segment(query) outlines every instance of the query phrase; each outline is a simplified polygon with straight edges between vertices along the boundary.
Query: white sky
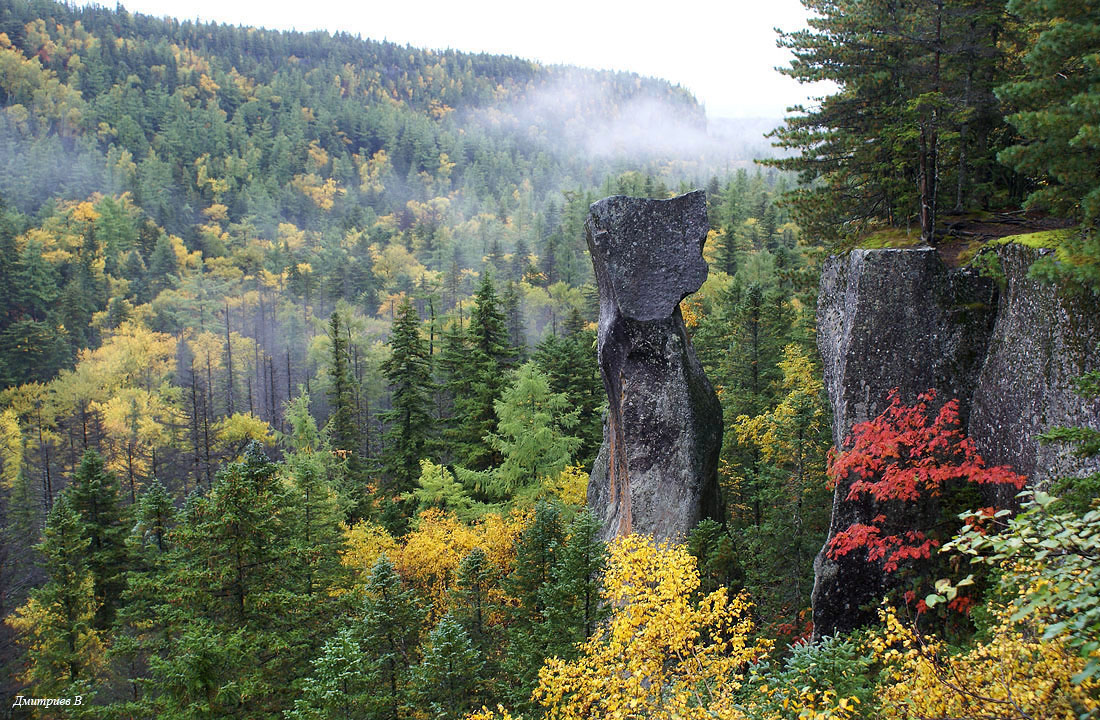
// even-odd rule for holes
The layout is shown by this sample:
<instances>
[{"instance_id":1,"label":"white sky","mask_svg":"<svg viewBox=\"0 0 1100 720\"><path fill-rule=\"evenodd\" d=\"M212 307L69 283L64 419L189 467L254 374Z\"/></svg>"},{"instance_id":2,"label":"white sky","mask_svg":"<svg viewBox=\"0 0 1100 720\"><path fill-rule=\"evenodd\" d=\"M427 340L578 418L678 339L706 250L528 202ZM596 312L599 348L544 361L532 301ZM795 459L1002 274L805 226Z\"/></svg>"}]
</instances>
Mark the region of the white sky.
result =
<instances>
[{"instance_id":1,"label":"white sky","mask_svg":"<svg viewBox=\"0 0 1100 720\"><path fill-rule=\"evenodd\" d=\"M562 0L529 4L516 0L378 0L363 2L332 0L283 1L231 0L123 0L123 5L131 12L284 29L342 31L419 47L508 54L544 62L626 71L663 78L688 88L706 107L709 117L783 117L787 106L806 101L807 95L822 94L775 72L773 67L786 64L789 53L776 47L773 28L796 29L803 26L806 14L798 0L723 0L688 3L666 2L655 8L656 3L641 1Z\"/></svg>"}]
</instances>

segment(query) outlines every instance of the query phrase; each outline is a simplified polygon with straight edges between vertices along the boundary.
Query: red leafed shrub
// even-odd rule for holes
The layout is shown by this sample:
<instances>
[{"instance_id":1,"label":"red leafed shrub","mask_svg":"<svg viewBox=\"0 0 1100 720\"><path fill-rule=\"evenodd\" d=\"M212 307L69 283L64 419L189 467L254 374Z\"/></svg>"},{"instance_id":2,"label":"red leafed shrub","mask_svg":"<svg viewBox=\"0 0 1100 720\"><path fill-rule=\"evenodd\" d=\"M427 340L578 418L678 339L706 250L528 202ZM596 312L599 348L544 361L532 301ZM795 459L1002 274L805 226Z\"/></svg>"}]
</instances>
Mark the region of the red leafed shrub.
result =
<instances>
[{"instance_id":1,"label":"red leafed shrub","mask_svg":"<svg viewBox=\"0 0 1100 720\"><path fill-rule=\"evenodd\" d=\"M852 480L846 497L847 501L873 501L876 508L915 504L941 495L946 489L965 485L1003 485L1022 490L1025 479L1006 466L987 467L972 442L960 428L957 399L950 400L934 415L930 410L937 394L931 389L920 395L913 406L902 405L897 389L889 394L890 406L873 420L855 425L842 453L831 457L828 472L831 483ZM828 553L833 559L864 549L870 561L884 560L883 569L892 573L906 560L927 559L940 543L931 529L892 527L887 514L879 512L869 523L855 523L835 535L830 542Z\"/></svg>"}]
</instances>

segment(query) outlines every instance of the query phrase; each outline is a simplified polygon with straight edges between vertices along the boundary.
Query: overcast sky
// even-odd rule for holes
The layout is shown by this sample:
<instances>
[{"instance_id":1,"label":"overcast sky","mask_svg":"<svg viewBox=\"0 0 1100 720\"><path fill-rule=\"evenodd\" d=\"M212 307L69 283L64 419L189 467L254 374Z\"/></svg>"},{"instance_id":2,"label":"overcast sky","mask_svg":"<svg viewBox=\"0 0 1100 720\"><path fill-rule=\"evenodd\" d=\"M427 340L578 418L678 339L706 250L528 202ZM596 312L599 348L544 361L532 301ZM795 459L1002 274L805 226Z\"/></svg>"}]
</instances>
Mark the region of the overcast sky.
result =
<instances>
[{"instance_id":1,"label":"overcast sky","mask_svg":"<svg viewBox=\"0 0 1100 720\"><path fill-rule=\"evenodd\" d=\"M782 117L787 106L805 101L807 94L819 94L774 71L774 66L787 64L787 51L777 49L774 28L795 29L803 26L806 14L798 0L721 0L717 2L663 3L660 9L647 10L645 2L565 0L538 3L513 0L389 0L351 3L344 0L310 0L294 2L246 0L124 0L123 5L132 12L284 29L340 31L422 47L509 54L545 62L626 71L663 78L688 88L706 107L709 117Z\"/></svg>"}]
</instances>

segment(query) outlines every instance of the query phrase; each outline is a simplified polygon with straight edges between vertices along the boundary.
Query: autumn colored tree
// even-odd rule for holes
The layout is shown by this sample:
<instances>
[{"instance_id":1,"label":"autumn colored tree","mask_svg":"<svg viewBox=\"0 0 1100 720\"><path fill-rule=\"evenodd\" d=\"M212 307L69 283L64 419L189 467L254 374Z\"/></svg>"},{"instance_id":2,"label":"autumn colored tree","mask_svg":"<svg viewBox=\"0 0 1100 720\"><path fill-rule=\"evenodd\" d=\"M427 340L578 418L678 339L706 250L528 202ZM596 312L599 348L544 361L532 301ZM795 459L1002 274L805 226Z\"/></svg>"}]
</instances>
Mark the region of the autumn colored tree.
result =
<instances>
[{"instance_id":1,"label":"autumn colored tree","mask_svg":"<svg viewBox=\"0 0 1100 720\"><path fill-rule=\"evenodd\" d=\"M971 486L1017 490L1023 487L1024 478L1006 466L986 467L972 440L965 436L959 421L957 400L950 400L935 412L936 392L930 389L919 396L913 405L903 405L898 390L889 394L889 406L876 418L856 425L845 442L843 451L831 459L828 474L832 482L847 488L843 499L849 502L867 503L876 510L868 522L857 522L838 532L828 541L827 552L834 559L854 553L864 553L869 562L881 562L884 570L894 572L914 561L927 560L946 538L943 530L929 525L917 526L905 523L913 517L905 507L939 505L952 516L963 509L947 501L950 495Z\"/></svg>"},{"instance_id":2,"label":"autumn colored tree","mask_svg":"<svg viewBox=\"0 0 1100 720\"><path fill-rule=\"evenodd\" d=\"M695 594L700 582L694 559L681 545L656 544L649 538L633 535L617 539L611 546L602 597L611 609L611 619L582 648L577 660L550 659L539 673L539 684L533 695L545 709L547 718L566 720L617 715L663 719L681 718L738 717L739 692L747 667L769 649L767 641L754 639L749 603L742 597L729 597L723 587L697 600Z\"/></svg>"}]
</instances>

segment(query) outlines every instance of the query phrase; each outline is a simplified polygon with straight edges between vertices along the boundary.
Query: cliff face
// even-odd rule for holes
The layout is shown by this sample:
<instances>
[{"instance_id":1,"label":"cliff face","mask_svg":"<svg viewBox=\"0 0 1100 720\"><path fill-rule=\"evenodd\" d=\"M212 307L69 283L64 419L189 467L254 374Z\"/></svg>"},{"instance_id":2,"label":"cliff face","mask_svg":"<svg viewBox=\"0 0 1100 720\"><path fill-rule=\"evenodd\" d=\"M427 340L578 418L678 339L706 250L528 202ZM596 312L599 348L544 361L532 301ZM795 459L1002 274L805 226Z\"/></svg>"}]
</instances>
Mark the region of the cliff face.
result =
<instances>
[{"instance_id":1,"label":"cliff face","mask_svg":"<svg viewBox=\"0 0 1100 720\"><path fill-rule=\"evenodd\" d=\"M704 516L718 516L717 464L721 441L721 407L688 339L679 307L681 299L700 288L708 271L701 253L707 232L705 194L699 191L668 200L651 200L616 196L594 203L585 228L600 295L598 350L601 373L609 400L603 443L593 467L588 489L588 504L603 523L603 538L639 531L662 539L684 535Z\"/></svg>"},{"instance_id":2,"label":"cliff face","mask_svg":"<svg viewBox=\"0 0 1100 720\"><path fill-rule=\"evenodd\" d=\"M1097 304L1027 278L1027 271L1039 252L1016 244L999 250L1005 277L1004 289L969 270L947 269L933 248L859 250L827 260L822 276L818 308L818 343L823 358L826 388L833 408L833 439L838 448L854 424L873 418L886 408L889 389L898 388L903 402L911 402L923 391L935 387L940 403L958 397L961 419L988 465L1009 464L1041 486L1052 478L1088 469L1062 448L1038 445L1035 435L1057 425L1100 425L1100 407L1075 395L1073 379L1100 364L1096 349L1100 336ZM817 636L851 629L873 619L871 607L882 597L889 580L879 567L864 560L831 560L822 551L815 561L814 622ZM867 522L880 511L869 502L847 501L848 483L841 482L836 489L829 538L855 522Z\"/></svg>"}]
</instances>

